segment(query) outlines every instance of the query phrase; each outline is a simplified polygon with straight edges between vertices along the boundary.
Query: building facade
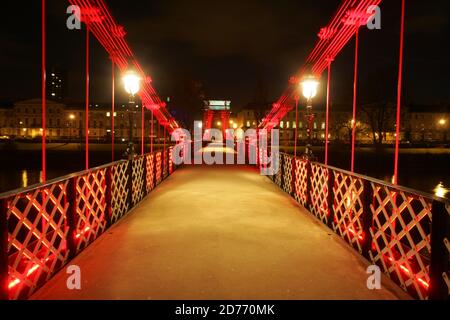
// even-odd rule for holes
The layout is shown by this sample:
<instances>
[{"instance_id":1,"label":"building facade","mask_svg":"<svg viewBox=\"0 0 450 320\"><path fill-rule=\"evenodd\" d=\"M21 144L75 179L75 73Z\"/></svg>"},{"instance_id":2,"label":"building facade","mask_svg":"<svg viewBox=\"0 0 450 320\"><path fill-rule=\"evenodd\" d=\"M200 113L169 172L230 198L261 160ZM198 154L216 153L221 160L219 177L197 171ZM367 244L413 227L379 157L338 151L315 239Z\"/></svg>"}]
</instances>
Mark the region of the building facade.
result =
<instances>
[{"instance_id":1,"label":"building facade","mask_svg":"<svg viewBox=\"0 0 450 320\"><path fill-rule=\"evenodd\" d=\"M420 144L443 143L447 144L450 140L450 107L433 108L412 106L404 109L401 125L401 139L402 143ZM18 102L8 108L0 108L0 135L1 139L38 140L42 139L42 112L40 98ZM46 134L49 141L71 141L75 142L84 141L85 137L85 107L81 104L65 104L49 100L47 104L47 125ZM89 139L94 142L111 142L112 128L112 117L114 117L115 127L114 133L116 140L126 142L129 138L130 116L127 105L117 105L115 113L111 114L111 106L92 104L89 109ZM383 120L383 128L379 130L374 129L373 118L370 114L360 113L357 118L357 143L362 144L372 144L376 141L380 143L391 144L396 141L395 119L390 116ZM344 143L351 143L352 127L352 117L351 108L342 108L335 108L330 112L329 127L329 141ZM295 111L289 112L280 122L278 128L280 132L280 143L284 145L294 144L295 129L298 128L298 139L301 143L307 141L307 130L308 124L301 108L297 123ZM261 120L253 109L244 109L231 116L228 128L245 130L257 128ZM316 144L324 143L326 135L326 115L323 109L315 110L315 118L313 124L312 138ZM141 108L137 107L131 114L133 140L140 140L142 132ZM150 138L150 126L151 114L147 110L144 116L145 136ZM156 119L154 121L154 138L158 133Z\"/></svg>"},{"instance_id":2,"label":"building facade","mask_svg":"<svg viewBox=\"0 0 450 320\"><path fill-rule=\"evenodd\" d=\"M11 108L4 109L0 109L0 136L12 139L28 140L41 139L43 134L42 123L42 107L40 99L33 99L15 103ZM67 105L53 101L47 101L46 114L46 133L48 141L84 141L85 137L85 110L83 106L79 105ZM91 105L89 112L89 138L91 141L106 142L111 140L112 132L112 117L114 116L115 127L114 134L116 139L120 141L128 141L129 137L130 112L128 110L128 106L120 105L116 107L116 111L112 115L111 106ZM141 139L142 133L142 114L140 106L135 109L131 114L131 121L133 129L133 139L137 140ZM145 135L150 136L150 124L151 117L150 112L146 111L144 115ZM157 133L156 124L156 120L154 120L155 128L155 134Z\"/></svg>"}]
</instances>

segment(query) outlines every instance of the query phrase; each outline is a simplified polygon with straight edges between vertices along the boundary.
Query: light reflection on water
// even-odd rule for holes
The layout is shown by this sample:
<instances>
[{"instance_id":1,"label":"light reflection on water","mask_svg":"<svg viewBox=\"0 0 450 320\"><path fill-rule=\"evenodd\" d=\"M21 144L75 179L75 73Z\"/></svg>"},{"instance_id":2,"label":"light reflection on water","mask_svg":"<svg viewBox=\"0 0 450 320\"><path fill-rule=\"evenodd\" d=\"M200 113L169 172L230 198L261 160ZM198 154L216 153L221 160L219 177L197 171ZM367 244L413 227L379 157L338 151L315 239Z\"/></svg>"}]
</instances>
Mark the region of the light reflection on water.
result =
<instances>
[{"instance_id":1,"label":"light reflection on water","mask_svg":"<svg viewBox=\"0 0 450 320\"><path fill-rule=\"evenodd\" d=\"M43 172L41 171L40 170L38 174L36 170L34 171L22 170L21 177L22 177L21 182L22 182L20 186L21 188L25 188L31 185L44 182L43 181ZM30 174L33 176L32 181L30 184L29 175ZM37 175L39 175L39 178L37 178Z\"/></svg>"},{"instance_id":2,"label":"light reflection on water","mask_svg":"<svg viewBox=\"0 0 450 320\"><path fill-rule=\"evenodd\" d=\"M446 196L450 191L449 189L445 188L444 184L441 181L436 187L434 190L436 196L438 197L445 198Z\"/></svg>"}]
</instances>

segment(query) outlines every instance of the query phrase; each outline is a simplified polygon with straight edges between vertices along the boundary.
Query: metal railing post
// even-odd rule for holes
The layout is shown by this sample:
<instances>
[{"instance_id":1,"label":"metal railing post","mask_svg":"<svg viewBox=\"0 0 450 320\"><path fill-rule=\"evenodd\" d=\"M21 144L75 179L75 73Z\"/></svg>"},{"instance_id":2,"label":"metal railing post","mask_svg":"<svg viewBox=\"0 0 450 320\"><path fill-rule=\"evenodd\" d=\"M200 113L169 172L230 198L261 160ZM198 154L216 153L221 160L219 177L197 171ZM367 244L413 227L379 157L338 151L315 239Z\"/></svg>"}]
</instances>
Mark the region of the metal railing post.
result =
<instances>
[{"instance_id":1,"label":"metal railing post","mask_svg":"<svg viewBox=\"0 0 450 320\"><path fill-rule=\"evenodd\" d=\"M148 195L147 189L147 185L149 185L149 181L147 181L147 155L143 155L142 157L143 157L143 191L145 196Z\"/></svg>"},{"instance_id":2,"label":"metal railing post","mask_svg":"<svg viewBox=\"0 0 450 320\"><path fill-rule=\"evenodd\" d=\"M295 198L296 192L297 194L296 185L296 165L296 159L295 154L292 158L292 165L291 182L291 196Z\"/></svg>"},{"instance_id":3,"label":"metal railing post","mask_svg":"<svg viewBox=\"0 0 450 320\"><path fill-rule=\"evenodd\" d=\"M362 249L362 255L369 260L371 259L370 256L372 241L371 229L373 221L373 216L371 206L374 198L373 189L370 181L364 179L363 184L363 194L362 198L363 212L361 217L362 223L362 227L364 235Z\"/></svg>"},{"instance_id":4,"label":"metal railing post","mask_svg":"<svg viewBox=\"0 0 450 320\"><path fill-rule=\"evenodd\" d=\"M431 250L430 273L430 281L429 300L445 300L449 299L449 289L444 278L444 274L449 270L449 253L445 243L445 239L449 239L449 222L450 208L446 208L446 203L434 200L432 204L432 215L431 238Z\"/></svg>"},{"instance_id":5,"label":"metal railing post","mask_svg":"<svg viewBox=\"0 0 450 320\"><path fill-rule=\"evenodd\" d=\"M311 197L312 185L312 165L309 159L306 162L307 173L306 177L307 181L306 194L306 205L308 209L309 210L310 210L312 205Z\"/></svg>"},{"instance_id":6,"label":"metal railing post","mask_svg":"<svg viewBox=\"0 0 450 320\"><path fill-rule=\"evenodd\" d=\"M0 202L0 300L9 300L8 285L8 224L7 217L8 205L6 199L2 199Z\"/></svg>"},{"instance_id":7,"label":"metal railing post","mask_svg":"<svg viewBox=\"0 0 450 320\"><path fill-rule=\"evenodd\" d=\"M75 239L76 234L77 214L77 190L76 186L78 177L74 177L69 180L67 188L67 200L69 205L66 218L67 222L68 231L66 240L69 253L69 260L73 259L77 253L77 245Z\"/></svg>"},{"instance_id":8,"label":"metal railing post","mask_svg":"<svg viewBox=\"0 0 450 320\"><path fill-rule=\"evenodd\" d=\"M127 196L128 210L129 212L133 207L132 199L133 189L133 162L134 162L133 158L130 158L128 161L128 165L127 172L128 178L127 185L128 191L129 191Z\"/></svg>"},{"instance_id":9,"label":"metal railing post","mask_svg":"<svg viewBox=\"0 0 450 320\"><path fill-rule=\"evenodd\" d=\"M106 196L105 194L106 207L105 214L106 212L106 217L107 228L112 225L112 216L113 212L112 203L112 190L113 170L113 166L111 166L106 169Z\"/></svg>"},{"instance_id":10,"label":"metal railing post","mask_svg":"<svg viewBox=\"0 0 450 320\"><path fill-rule=\"evenodd\" d=\"M335 216L334 205L334 196L335 198L334 190L335 174L333 169L327 168L328 175L327 187L328 191L327 196L328 218L328 220L327 224L330 229L333 229L333 224Z\"/></svg>"}]
</instances>

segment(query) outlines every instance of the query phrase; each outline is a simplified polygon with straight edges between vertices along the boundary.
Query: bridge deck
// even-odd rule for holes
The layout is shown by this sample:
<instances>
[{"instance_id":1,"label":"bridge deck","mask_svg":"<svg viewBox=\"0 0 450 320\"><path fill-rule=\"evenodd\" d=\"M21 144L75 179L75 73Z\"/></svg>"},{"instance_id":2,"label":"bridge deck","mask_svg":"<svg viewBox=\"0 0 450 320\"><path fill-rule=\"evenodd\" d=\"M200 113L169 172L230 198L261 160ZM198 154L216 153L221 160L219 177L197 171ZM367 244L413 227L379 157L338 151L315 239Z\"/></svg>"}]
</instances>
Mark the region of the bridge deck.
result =
<instances>
[{"instance_id":1,"label":"bridge deck","mask_svg":"<svg viewBox=\"0 0 450 320\"><path fill-rule=\"evenodd\" d=\"M408 298L405 294L387 279L383 278L383 290L369 291L366 286L368 263L279 189L268 179L259 175L253 168L228 166L216 167L196 167L181 168L155 190L133 211L82 253L71 263L80 266L82 273L82 291L69 291L66 287L67 273L61 272L34 295L33 299L389 299Z\"/></svg>"}]
</instances>

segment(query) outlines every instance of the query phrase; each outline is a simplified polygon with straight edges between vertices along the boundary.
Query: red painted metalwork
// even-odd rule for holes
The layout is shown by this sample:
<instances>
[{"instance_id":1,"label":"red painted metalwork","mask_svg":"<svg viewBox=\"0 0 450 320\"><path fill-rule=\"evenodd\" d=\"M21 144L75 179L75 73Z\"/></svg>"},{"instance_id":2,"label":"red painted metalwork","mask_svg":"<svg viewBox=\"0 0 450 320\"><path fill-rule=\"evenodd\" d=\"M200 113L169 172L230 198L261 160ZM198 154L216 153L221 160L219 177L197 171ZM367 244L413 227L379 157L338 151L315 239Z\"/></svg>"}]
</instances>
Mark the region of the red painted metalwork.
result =
<instances>
[{"instance_id":1,"label":"red painted metalwork","mask_svg":"<svg viewBox=\"0 0 450 320\"><path fill-rule=\"evenodd\" d=\"M0 261L2 269L8 270L8 280L5 288L0 288L2 295L6 289L6 297L12 300L28 298L65 266L72 259L122 217L149 192L155 187L155 174L159 184L165 177L161 177L161 152L157 155L151 154L131 160L120 161L87 171L72 174L54 181L23 189L19 192L13 192L0 195L3 216L6 220L6 250L7 259ZM132 201L127 200L132 192ZM156 156L156 169L153 163ZM148 169L144 175L144 167ZM169 169L168 174L173 172Z\"/></svg>"},{"instance_id":2,"label":"red painted metalwork","mask_svg":"<svg viewBox=\"0 0 450 320\"><path fill-rule=\"evenodd\" d=\"M153 109L151 109L151 121L150 138L150 152L153 153L154 141L154 136L153 138L154 132L154 116Z\"/></svg>"},{"instance_id":3,"label":"red painted metalwork","mask_svg":"<svg viewBox=\"0 0 450 320\"><path fill-rule=\"evenodd\" d=\"M211 110L206 110L204 114L203 126L203 130L207 130L212 128L212 123L214 115L214 112Z\"/></svg>"},{"instance_id":4,"label":"red painted metalwork","mask_svg":"<svg viewBox=\"0 0 450 320\"><path fill-rule=\"evenodd\" d=\"M397 102L396 135L395 160L394 169L394 184L398 183L399 154L400 133L401 123L401 112L402 90L403 66L404 37L405 12L405 0L402 0L401 15L400 45L399 58L398 84L397 91Z\"/></svg>"},{"instance_id":5,"label":"red painted metalwork","mask_svg":"<svg viewBox=\"0 0 450 320\"><path fill-rule=\"evenodd\" d=\"M112 102L111 121L111 132L112 152L112 162L114 162L115 154L115 63L113 57L112 59Z\"/></svg>"},{"instance_id":6,"label":"red painted metalwork","mask_svg":"<svg viewBox=\"0 0 450 320\"><path fill-rule=\"evenodd\" d=\"M351 155L351 172L354 172L355 158L356 131L357 121L356 123L357 103L357 92L358 70L359 47L359 25L355 28L357 28L355 35L355 50L354 71L353 94L353 109L352 124L351 122L352 128L352 134Z\"/></svg>"},{"instance_id":7,"label":"red painted metalwork","mask_svg":"<svg viewBox=\"0 0 450 320\"><path fill-rule=\"evenodd\" d=\"M89 76L90 66L89 62L90 58L90 51L89 53L90 45L89 46L90 35L89 27L87 24L86 29L86 95L85 118L85 167L87 171L89 168L89 80L90 82Z\"/></svg>"},{"instance_id":8,"label":"red painted metalwork","mask_svg":"<svg viewBox=\"0 0 450 320\"><path fill-rule=\"evenodd\" d=\"M435 249L431 243L436 231L431 225L432 220L439 218L440 210L449 202L429 195L371 178L303 159L294 158L292 155L280 154L280 165L282 169L273 177L275 183L291 195L356 250L374 264L379 266L393 281L414 297L420 299L428 299L433 289L433 283L437 284L445 282L441 273L433 275L431 271L434 262L431 258ZM447 261L447 251L444 251L444 260ZM293 184L295 187L292 194L290 189ZM446 216L448 209L442 212ZM397 221L395 227L392 221ZM295 161L295 166L291 165Z\"/></svg>"},{"instance_id":9,"label":"red painted metalwork","mask_svg":"<svg viewBox=\"0 0 450 320\"><path fill-rule=\"evenodd\" d=\"M307 66L312 66L313 73L318 79L328 65L328 59L335 59L337 56L354 35L356 31L352 23L359 22L359 23L366 22L369 18L368 8L372 5L379 5L382 0L343 0L337 12L326 27L322 28L318 34L319 39L315 46L302 67L299 70L294 78L301 79ZM294 107L292 103L297 90L297 82L290 80L288 86L258 127L270 130L278 125L281 119Z\"/></svg>"},{"instance_id":10,"label":"red painted metalwork","mask_svg":"<svg viewBox=\"0 0 450 320\"><path fill-rule=\"evenodd\" d=\"M329 59L328 62L327 83L327 88L326 109L326 122L325 143L325 165L328 165L328 161L329 141L329 122L330 102L330 97L331 71L331 67L332 59Z\"/></svg>"},{"instance_id":11,"label":"red painted metalwork","mask_svg":"<svg viewBox=\"0 0 450 320\"><path fill-rule=\"evenodd\" d=\"M166 154L167 156L166 149L166 129L164 126L163 131L163 172L165 172L166 168Z\"/></svg>"},{"instance_id":12,"label":"red painted metalwork","mask_svg":"<svg viewBox=\"0 0 450 320\"><path fill-rule=\"evenodd\" d=\"M141 155L144 155L145 133L145 118L144 120L145 113L144 115L145 108L146 107L142 106L141 110Z\"/></svg>"},{"instance_id":13,"label":"red painted metalwork","mask_svg":"<svg viewBox=\"0 0 450 320\"><path fill-rule=\"evenodd\" d=\"M143 104L148 109L153 109L157 120L161 125L165 126L170 133L177 128L179 128L178 124L170 114L166 108L166 104L162 102L152 85L151 77L146 76L142 68L136 60L133 53L124 38L126 33L123 27L117 24L103 0L68 0L71 4L79 6L81 10L81 20L88 25L91 32L110 55L115 57L117 66L121 72L125 72L128 68L128 61L132 61L133 66L144 80L139 94Z\"/></svg>"},{"instance_id":14,"label":"red painted metalwork","mask_svg":"<svg viewBox=\"0 0 450 320\"><path fill-rule=\"evenodd\" d=\"M42 89L41 93L42 97L42 147L41 145L42 151L42 179L44 183L47 179L46 158L46 0L42 0L41 4L42 6L41 10L42 28L41 33L42 31L41 47L42 53L42 57L41 64L42 62L41 73L41 83Z\"/></svg>"},{"instance_id":15,"label":"red painted metalwork","mask_svg":"<svg viewBox=\"0 0 450 320\"><path fill-rule=\"evenodd\" d=\"M294 141L294 156L297 157L297 152L298 134L299 116L299 109L298 111L299 105L299 98L297 95L295 98L295 110L296 108L295 115L295 128L294 132L295 136Z\"/></svg>"}]
</instances>

